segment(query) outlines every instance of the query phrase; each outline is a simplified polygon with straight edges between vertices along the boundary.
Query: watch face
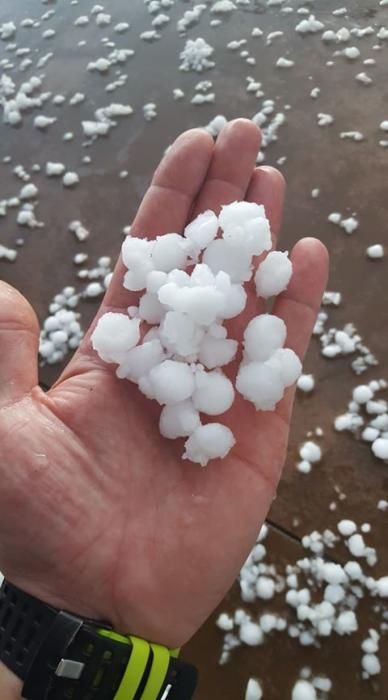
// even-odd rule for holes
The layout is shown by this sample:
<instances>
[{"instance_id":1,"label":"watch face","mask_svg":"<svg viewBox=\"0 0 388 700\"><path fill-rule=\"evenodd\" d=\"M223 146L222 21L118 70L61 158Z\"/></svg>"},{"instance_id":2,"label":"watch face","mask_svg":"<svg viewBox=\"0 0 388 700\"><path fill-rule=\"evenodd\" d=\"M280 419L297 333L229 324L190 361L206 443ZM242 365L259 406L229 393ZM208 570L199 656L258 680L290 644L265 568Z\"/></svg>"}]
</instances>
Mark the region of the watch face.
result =
<instances>
[{"instance_id":1,"label":"watch face","mask_svg":"<svg viewBox=\"0 0 388 700\"><path fill-rule=\"evenodd\" d=\"M161 699L161 700L165 700L167 699L169 695L171 690L172 690L172 685L168 685Z\"/></svg>"}]
</instances>

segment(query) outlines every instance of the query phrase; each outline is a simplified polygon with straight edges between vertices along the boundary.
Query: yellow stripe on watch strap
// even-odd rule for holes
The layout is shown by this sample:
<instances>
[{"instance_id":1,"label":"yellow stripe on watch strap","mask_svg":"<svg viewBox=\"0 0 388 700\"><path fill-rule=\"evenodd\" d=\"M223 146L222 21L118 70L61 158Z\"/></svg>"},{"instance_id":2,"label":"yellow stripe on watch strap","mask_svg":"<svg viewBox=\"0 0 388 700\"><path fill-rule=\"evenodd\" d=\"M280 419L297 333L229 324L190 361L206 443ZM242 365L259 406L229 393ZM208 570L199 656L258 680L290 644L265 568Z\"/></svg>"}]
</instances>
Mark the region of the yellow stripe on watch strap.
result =
<instances>
[{"instance_id":1,"label":"yellow stripe on watch strap","mask_svg":"<svg viewBox=\"0 0 388 700\"><path fill-rule=\"evenodd\" d=\"M158 696L163 685L163 683L166 677L170 661L170 655L167 648L159 646L160 645L151 644L151 648L153 652L153 662L149 676L142 696L142 700L155 700Z\"/></svg>"},{"instance_id":2,"label":"yellow stripe on watch strap","mask_svg":"<svg viewBox=\"0 0 388 700\"><path fill-rule=\"evenodd\" d=\"M168 670L171 656L175 658L179 655L179 649L169 650L165 647L155 644L150 644L144 640L131 636L126 637L110 630L100 629L97 632L101 635L124 644L132 644L132 652L126 669L118 690L115 695L114 700L133 700L142 681L149 657L150 649L153 651L153 661L147 681L142 694L142 700L156 700L163 686Z\"/></svg>"}]
</instances>

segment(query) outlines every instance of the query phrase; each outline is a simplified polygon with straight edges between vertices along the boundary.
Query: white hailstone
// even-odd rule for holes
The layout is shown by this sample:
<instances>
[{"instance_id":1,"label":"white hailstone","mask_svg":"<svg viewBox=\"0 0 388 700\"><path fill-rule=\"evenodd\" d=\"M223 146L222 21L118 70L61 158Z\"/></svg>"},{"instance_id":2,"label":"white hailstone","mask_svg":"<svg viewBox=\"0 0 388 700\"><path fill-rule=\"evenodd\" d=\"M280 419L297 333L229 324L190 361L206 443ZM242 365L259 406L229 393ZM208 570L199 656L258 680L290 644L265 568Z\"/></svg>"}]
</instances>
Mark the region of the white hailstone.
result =
<instances>
[{"instance_id":1,"label":"white hailstone","mask_svg":"<svg viewBox=\"0 0 388 700\"><path fill-rule=\"evenodd\" d=\"M156 294L146 293L141 297L139 304L139 312L140 318L148 323L152 324L156 324L161 322L165 314L165 310L158 298Z\"/></svg>"},{"instance_id":2,"label":"white hailstone","mask_svg":"<svg viewBox=\"0 0 388 700\"><path fill-rule=\"evenodd\" d=\"M368 414L375 415L379 415L384 414L387 410L388 406L387 402L383 401L375 401L371 400L367 402L366 409Z\"/></svg>"},{"instance_id":3,"label":"white hailstone","mask_svg":"<svg viewBox=\"0 0 388 700\"><path fill-rule=\"evenodd\" d=\"M115 363L120 364L126 353L138 343L140 338L139 326L140 322L135 319L129 319L125 314L108 312L99 319L91 338L93 347L101 359L109 363Z\"/></svg>"},{"instance_id":4,"label":"white hailstone","mask_svg":"<svg viewBox=\"0 0 388 700\"><path fill-rule=\"evenodd\" d=\"M185 228L184 233L185 238L187 238L193 246L194 249L201 251L204 249L213 241L217 234L218 228L218 221L217 217L213 211L208 210L198 216Z\"/></svg>"},{"instance_id":5,"label":"white hailstone","mask_svg":"<svg viewBox=\"0 0 388 700\"><path fill-rule=\"evenodd\" d=\"M19 198L23 200L34 198L36 197L38 193L38 189L34 184L30 183L24 186L21 190L19 194Z\"/></svg>"},{"instance_id":6,"label":"white hailstone","mask_svg":"<svg viewBox=\"0 0 388 700\"><path fill-rule=\"evenodd\" d=\"M96 71L102 73L107 72L111 65L111 63L108 59L101 57L95 61L89 62L87 66L87 70L90 71Z\"/></svg>"},{"instance_id":7,"label":"white hailstone","mask_svg":"<svg viewBox=\"0 0 388 700\"><path fill-rule=\"evenodd\" d=\"M258 598L263 600L267 600L272 599L275 593L275 583L273 579L266 576L259 576L256 582L256 593Z\"/></svg>"},{"instance_id":8,"label":"white hailstone","mask_svg":"<svg viewBox=\"0 0 388 700\"><path fill-rule=\"evenodd\" d=\"M154 245L152 252L152 261L155 269L166 272L169 272L175 269L179 269L185 266L187 257L185 241L180 235L173 233L158 236Z\"/></svg>"},{"instance_id":9,"label":"white hailstone","mask_svg":"<svg viewBox=\"0 0 388 700\"><path fill-rule=\"evenodd\" d=\"M49 126L57 121L57 118L51 118L44 115L38 115L34 118L33 123L35 128L44 130L45 129Z\"/></svg>"},{"instance_id":10,"label":"white hailstone","mask_svg":"<svg viewBox=\"0 0 388 700\"><path fill-rule=\"evenodd\" d=\"M386 577L382 577L375 582L377 595L381 597L386 598L388 597L388 576L384 576Z\"/></svg>"},{"instance_id":11,"label":"white hailstone","mask_svg":"<svg viewBox=\"0 0 388 700\"><path fill-rule=\"evenodd\" d=\"M342 217L340 213L336 212L332 212L328 217L328 221L335 224L340 224L341 222Z\"/></svg>"},{"instance_id":12,"label":"white hailstone","mask_svg":"<svg viewBox=\"0 0 388 700\"><path fill-rule=\"evenodd\" d=\"M308 19L304 19L295 27L295 31L303 35L311 33L316 33L324 29L324 24L318 20L316 18L314 14L310 14Z\"/></svg>"},{"instance_id":13,"label":"white hailstone","mask_svg":"<svg viewBox=\"0 0 388 700\"><path fill-rule=\"evenodd\" d=\"M342 52L345 57L351 60L355 60L361 56L360 51L357 47L353 46L354 47L346 47Z\"/></svg>"},{"instance_id":14,"label":"white hailstone","mask_svg":"<svg viewBox=\"0 0 388 700\"><path fill-rule=\"evenodd\" d=\"M160 329L156 326L154 326L149 329L145 334L143 339L143 343L149 342L153 340L159 340L160 342ZM137 317L137 307L129 307L128 312L131 316L130 309L133 310L133 317Z\"/></svg>"},{"instance_id":15,"label":"white hailstone","mask_svg":"<svg viewBox=\"0 0 388 700\"><path fill-rule=\"evenodd\" d=\"M317 116L318 126L322 127L330 125L334 122L334 118L331 114L323 113L318 113Z\"/></svg>"},{"instance_id":16,"label":"white hailstone","mask_svg":"<svg viewBox=\"0 0 388 700\"><path fill-rule=\"evenodd\" d=\"M334 424L336 430L340 432L347 430L352 430L358 426L358 419L360 419L360 424L363 425L363 419L357 416L355 416L351 413L347 413L336 417Z\"/></svg>"},{"instance_id":17,"label":"white hailstone","mask_svg":"<svg viewBox=\"0 0 388 700\"><path fill-rule=\"evenodd\" d=\"M274 65L279 68L290 68L294 66L295 62L291 60L284 57L279 57Z\"/></svg>"},{"instance_id":18,"label":"white hailstone","mask_svg":"<svg viewBox=\"0 0 388 700\"><path fill-rule=\"evenodd\" d=\"M266 553L266 549L264 545L260 544L256 544L252 551L252 557L254 561L254 562L258 562L262 560L265 557Z\"/></svg>"},{"instance_id":19,"label":"white hailstone","mask_svg":"<svg viewBox=\"0 0 388 700\"><path fill-rule=\"evenodd\" d=\"M179 288L176 283L172 282L164 285L160 288L158 295L160 302L166 306L178 312L186 314L191 320L197 324L205 326L211 326L216 320L223 310L225 303L224 295L213 286L196 286Z\"/></svg>"},{"instance_id":20,"label":"white hailstone","mask_svg":"<svg viewBox=\"0 0 388 700\"><path fill-rule=\"evenodd\" d=\"M185 451L183 458L198 463L202 466L206 466L209 460L214 459L222 459L226 457L235 443L235 439L230 429L223 425L215 423L210 424L198 427L185 443Z\"/></svg>"},{"instance_id":21,"label":"white hailstone","mask_svg":"<svg viewBox=\"0 0 388 700\"><path fill-rule=\"evenodd\" d=\"M152 369L146 378L142 377L139 382L139 388L149 398L154 398L160 404L172 405L182 402L191 397L195 387L193 372L187 364L172 360L166 360Z\"/></svg>"},{"instance_id":22,"label":"white hailstone","mask_svg":"<svg viewBox=\"0 0 388 700\"><path fill-rule=\"evenodd\" d=\"M89 22L89 17L85 15L84 16L80 16L74 21L74 25L77 26L84 26L88 24Z\"/></svg>"},{"instance_id":23,"label":"white hailstone","mask_svg":"<svg viewBox=\"0 0 388 700\"><path fill-rule=\"evenodd\" d=\"M388 414L384 412L384 414L376 416L371 422L371 426L378 429L378 430L387 431L388 429Z\"/></svg>"},{"instance_id":24,"label":"white hailstone","mask_svg":"<svg viewBox=\"0 0 388 700\"><path fill-rule=\"evenodd\" d=\"M313 685L309 681L305 680L298 680L294 686L292 690L292 700L317 700L317 696L316 691Z\"/></svg>"},{"instance_id":25,"label":"white hailstone","mask_svg":"<svg viewBox=\"0 0 388 700\"><path fill-rule=\"evenodd\" d=\"M364 540L361 534L354 534L348 539L347 545L351 554L356 557L361 557L365 556L366 548Z\"/></svg>"},{"instance_id":26,"label":"white hailstone","mask_svg":"<svg viewBox=\"0 0 388 700\"><path fill-rule=\"evenodd\" d=\"M200 426L200 418L198 412L190 399L174 405L164 406L160 416L159 426L161 435L169 439L175 439L181 437L187 437L191 435L196 428Z\"/></svg>"},{"instance_id":27,"label":"white hailstone","mask_svg":"<svg viewBox=\"0 0 388 700\"><path fill-rule=\"evenodd\" d=\"M380 259L384 257L384 249L382 245L380 244L376 244L369 246L366 251L367 256L371 259Z\"/></svg>"},{"instance_id":28,"label":"white hailstone","mask_svg":"<svg viewBox=\"0 0 388 700\"><path fill-rule=\"evenodd\" d=\"M46 175L49 177L53 177L63 175L66 169L64 163L48 162L47 161L45 171L46 169Z\"/></svg>"},{"instance_id":29,"label":"white hailstone","mask_svg":"<svg viewBox=\"0 0 388 700\"><path fill-rule=\"evenodd\" d=\"M268 298L279 294L286 289L290 281L292 274L292 264L288 257L288 252L273 251L268 254L266 258L261 264L258 269L255 276L256 292L259 297Z\"/></svg>"},{"instance_id":30,"label":"white hailstone","mask_svg":"<svg viewBox=\"0 0 388 700\"><path fill-rule=\"evenodd\" d=\"M375 428L371 427L366 427L363 431L361 435L362 440L366 441L367 442L375 442L379 435L379 431Z\"/></svg>"},{"instance_id":31,"label":"white hailstone","mask_svg":"<svg viewBox=\"0 0 388 700\"><path fill-rule=\"evenodd\" d=\"M313 679L313 684L316 689L319 690L323 691L325 693L329 693L332 687L332 683L330 679L320 676L318 676Z\"/></svg>"},{"instance_id":32,"label":"white hailstone","mask_svg":"<svg viewBox=\"0 0 388 700\"><path fill-rule=\"evenodd\" d=\"M304 474L308 474L312 471L312 467L311 463L306 460L301 460L303 461L298 462L296 467L299 472Z\"/></svg>"},{"instance_id":33,"label":"white hailstone","mask_svg":"<svg viewBox=\"0 0 388 700\"><path fill-rule=\"evenodd\" d=\"M347 582L347 577L342 566L338 564L331 562L324 562L320 568L320 573L322 577L327 583L332 584L341 584Z\"/></svg>"},{"instance_id":34,"label":"white hailstone","mask_svg":"<svg viewBox=\"0 0 388 700\"><path fill-rule=\"evenodd\" d=\"M346 219L342 219L340 226L345 230L347 234L351 234L358 228L359 224L358 220L355 217L351 216Z\"/></svg>"},{"instance_id":35,"label":"white hailstone","mask_svg":"<svg viewBox=\"0 0 388 700\"><path fill-rule=\"evenodd\" d=\"M345 520L341 520L337 525L337 528L341 535L345 537L349 537L356 532L357 528L356 523L355 525L354 521L343 519Z\"/></svg>"},{"instance_id":36,"label":"white hailstone","mask_svg":"<svg viewBox=\"0 0 388 700\"><path fill-rule=\"evenodd\" d=\"M243 247L237 247L229 245L227 241L223 239L215 239L205 250L203 256L203 263L207 264L215 275L222 270L229 275L232 282L237 283L245 282L250 280L252 276L252 255L246 251Z\"/></svg>"},{"instance_id":37,"label":"white hailstone","mask_svg":"<svg viewBox=\"0 0 388 700\"><path fill-rule=\"evenodd\" d=\"M92 282L87 285L87 286L85 290L85 296L89 298L93 298L98 296L102 294L104 291L104 287L98 282Z\"/></svg>"},{"instance_id":38,"label":"white hailstone","mask_svg":"<svg viewBox=\"0 0 388 700\"><path fill-rule=\"evenodd\" d=\"M381 666L380 662L378 658L375 654L365 654L362 658L361 663L363 670L370 676L379 674L381 671Z\"/></svg>"},{"instance_id":39,"label":"white hailstone","mask_svg":"<svg viewBox=\"0 0 388 700\"><path fill-rule=\"evenodd\" d=\"M205 286L201 287L197 286L182 290L179 295L179 309L185 312L197 323L204 326L210 326L214 324L218 317L222 314L225 304L224 294L215 287L211 286Z\"/></svg>"},{"instance_id":40,"label":"white hailstone","mask_svg":"<svg viewBox=\"0 0 388 700\"><path fill-rule=\"evenodd\" d=\"M246 399L254 404L257 410L274 410L277 404L283 396L284 392L284 386L278 372L271 367L261 362L252 362L240 366L236 381L236 387L239 393Z\"/></svg>"},{"instance_id":41,"label":"white hailstone","mask_svg":"<svg viewBox=\"0 0 388 700\"><path fill-rule=\"evenodd\" d=\"M96 24L99 26L105 26L110 24L111 22L111 15L101 12L96 15Z\"/></svg>"},{"instance_id":42,"label":"white hailstone","mask_svg":"<svg viewBox=\"0 0 388 700\"><path fill-rule=\"evenodd\" d=\"M179 88L175 88L174 90L173 88L173 94L174 100L178 100L182 99L185 95L184 91Z\"/></svg>"},{"instance_id":43,"label":"white hailstone","mask_svg":"<svg viewBox=\"0 0 388 700\"><path fill-rule=\"evenodd\" d=\"M204 332L188 315L177 311L168 311L165 315L160 326L160 335L161 341L166 349L183 357L189 357L198 353Z\"/></svg>"},{"instance_id":44,"label":"white hailstone","mask_svg":"<svg viewBox=\"0 0 388 700\"><path fill-rule=\"evenodd\" d=\"M250 678L247 685L245 693L245 700L262 700L263 696L262 689L260 684L258 680L253 678Z\"/></svg>"},{"instance_id":45,"label":"white hailstone","mask_svg":"<svg viewBox=\"0 0 388 700\"><path fill-rule=\"evenodd\" d=\"M246 307L247 299L247 294L242 284L231 284L228 289L223 289L225 303L222 312L222 319L227 320L239 316ZM216 283L218 285L218 279Z\"/></svg>"},{"instance_id":46,"label":"white hailstone","mask_svg":"<svg viewBox=\"0 0 388 700\"><path fill-rule=\"evenodd\" d=\"M134 238L127 236L122 245L121 253L124 264L128 269L128 272L125 274L123 286L131 291L139 291L145 288L147 280L147 275L153 270L153 266L151 258L154 243L145 239Z\"/></svg>"},{"instance_id":47,"label":"white hailstone","mask_svg":"<svg viewBox=\"0 0 388 700\"><path fill-rule=\"evenodd\" d=\"M54 346L60 346L68 340L68 335L66 331L62 330L58 330L51 333L50 339Z\"/></svg>"},{"instance_id":48,"label":"white hailstone","mask_svg":"<svg viewBox=\"0 0 388 700\"><path fill-rule=\"evenodd\" d=\"M379 648L379 634L373 629L369 629L369 636L362 642L361 646L363 653L376 653Z\"/></svg>"},{"instance_id":49,"label":"white hailstone","mask_svg":"<svg viewBox=\"0 0 388 700\"><path fill-rule=\"evenodd\" d=\"M312 441L306 441L303 445L299 451L300 457L305 460L311 463L315 463L319 462L322 458L322 451L319 445L318 445Z\"/></svg>"},{"instance_id":50,"label":"white hailstone","mask_svg":"<svg viewBox=\"0 0 388 700\"><path fill-rule=\"evenodd\" d=\"M228 364L233 360L237 353L238 347L238 341L231 339L218 338L212 337L211 333L206 333L201 342L199 350L198 361L208 369L214 369Z\"/></svg>"},{"instance_id":51,"label":"white hailstone","mask_svg":"<svg viewBox=\"0 0 388 700\"><path fill-rule=\"evenodd\" d=\"M303 392L308 393L312 392L315 387L315 380L313 375L309 374L302 374L299 378L297 382L297 388Z\"/></svg>"},{"instance_id":52,"label":"white hailstone","mask_svg":"<svg viewBox=\"0 0 388 700\"><path fill-rule=\"evenodd\" d=\"M254 361L263 362L269 359L276 350L282 348L286 339L287 331L286 326L283 320L271 314L263 314L253 318L246 327L244 334L244 345L246 356L250 361Z\"/></svg>"},{"instance_id":53,"label":"white hailstone","mask_svg":"<svg viewBox=\"0 0 388 700\"><path fill-rule=\"evenodd\" d=\"M211 286L215 285L216 277L207 265L202 263L203 264L196 264L192 271L189 282L193 286ZM230 282L229 278L226 275L226 279Z\"/></svg>"},{"instance_id":54,"label":"white hailstone","mask_svg":"<svg viewBox=\"0 0 388 700\"><path fill-rule=\"evenodd\" d=\"M0 244L0 260L5 259L11 262L15 261L17 257L18 254L16 250L11 248L8 248Z\"/></svg>"},{"instance_id":55,"label":"white hailstone","mask_svg":"<svg viewBox=\"0 0 388 700\"><path fill-rule=\"evenodd\" d=\"M264 363L268 366L270 366L278 372L285 388L293 385L300 376L302 368L301 362L296 354L293 350L286 348L282 348L275 351L273 355Z\"/></svg>"},{"instance_id":56,"label":"white hailstone","mask_svg":"<svg viewBox=\"0 0 388 700\"><path fill-rule=\"evenodd\" d=\"M16 32L16 26L14 22L12 21L8 21L10 22L5 22L1 24L0 25L0 39L4 40L4 41L13 37Z\"/></svg>"},{"instance_id":57,"label":"white hailstone","mask_svg":"<svg viewBox=\"0 0 388 700\"><path fill-rule=\"evenodd\" d=\"M372 443L372 451L374 455L378 458L382 460L388 460L388 438L379 438Z\"/></svg>"},{"instance_id":58,"label":"white hailstone","mask_svg":"<svg viewBox=\"0 0 388 700\"><path fill-rule=\"evenodd\" d=\"M162 286L167 283L167 273L160 271L155 270L151 270L151 271L147 276L147 284L146 288L148 293L153 294L157 294Z\"/></svg>"},{"instance_id":59,"label":"white hailstone","mask_svg":"<svg viewBox=\"0 0 388 700\"><path fill-rule=\"evenodd\" d=\"M125 22L120 22L114 26L114 31L118 33L123 33L127 31L129 29L130 25L129 23Z\"/></svg>"},{"instance_id":60,"label":"white hailstone","mask_svg":"<svg viewBox=\"0 0 388 700\"><path fill-rule=\"evenodd\" d=\"M128 235L125 239L122 245L121 252L124 265L129 269L136 266L143 259L147 259L151 257L153 246L153 242L146 239L136 238Z\"/></svg>"},{"instance_id":61,"label":"white hailstone","mask_svg":"<svg viewBox=\"0 0 388 700\"><path fill-rule=\"evenodd\" d=\"M79 177L77 173L76 172L68 171L63 176L62 181L64 186L67 187L71 187L79 183Z\"/></svg>"},{"instance_id":62,"label":"white hailstone","mask_svg":"<svg viewBox=\"0 0 388 700\"><path fill-rule=\"evenodd\" d=\"M105 135L110 131L111 125L109 122L95 121L87 120L82 122L82 127L84 135L88 137L93 137Z\"/></svg>"},{"instance_id":63,"label":"white hailstone","mask_svg":"<svg viewBox=\"0 0 388 700\"><path fill-rule=\"evenodd\" d=\"M344 599L345 595L345 591L343 587L337 584L330 584L326 586L324 593L324 600L329 602L334 605L336 605Z\"/></svg>"},{"instance_id":64,"label":"white hailstone","mask_svg":"<svg viewBox=\"0 0 388 700\"><path fill-rule=\"evenodd\" d=\"M234 202L222 207L219 217L219 224L223 231L223 239L233 248L240 248L251 256L261 255L265 251L270 250L272 246L271 235L269 223L265 215L264 207L255 203L243 202Z\"/></svg>"},{"instance_id":65,"label":"white hailstone","mask_svg":"<svg viewBox=\"0 0 388 700\"><path fill-rule=\"evenodd\" d=\"M323 347L321 351L323 356L329 358L337 357L341 352L341 348L338 344L334 343L331 343Z\"/></svg>"},{"instance_id":66,"label":"white hailstone","mask_svg":"<svg viewBox=\"0 0 388 700\"><path fill-rule=\"evenodd\" d=\"M195 408L200 412L209 415L219 415L229 410L233 404L235 394L232 382L220 371L216 370L211 372L198 371L195 375L195 389L192 396L192 401Z\"/></svg>"},{"instance_id":67,"label":"white hailstone","mask_svg":"<svg viewBox=\"0 0 388 700\"><path fill-rule=\"evenodd\" d=\"M275 615L268 613L261 615L260 620L260 625L262 629L265 633L269 633L275 629L278 629L277 625L281 618L279 618Z\"/></svg>"},{"instance_id":68,"label":"white hailstone","mask_svg":"<svg viewBox=\"0 0 388 700\"><path fill-rule=\"evenodd\" d=\"M263 643L264 637L263 632L259 624L252 622L248 620L241 625L239 632L239 636L242 642L250 646L257 646Z\"/></svg>"},{"instance_id":69,"label":"white hailstone","mask_svg":"<svg viewBox=\"0 0 388 700\"><path fill-rule=\"evenodd\" d=\"M355 581L360 580L362 579L363 575L361 567L358 562L354 561L349 561L345 564L344 568L345 572L350 579Z\"/></svg>"},{"instance_id":70,"label":"white hailstone","mask_svg":"<svg viewBox=\"0 0 388 700\"><path fill-rule=\"evenodd\" d=\"M336 331L335 336L335 344L340 348L341 352L346 354L354 352L356 347L355 340L351 337L344 331Z\"/></svg>"},{"instance_id":71,"label":"white hailstone","mask_svg":"<svg viewBox=\"0 0 388 700\"><path fill-rule=\"evenodd\" d=\"M358 385L353 391L353 400L360 404L366 404L369 400L373 398L374 393L368 385Z\"/></svg>"},{"instance_id":72,"label":"white hailstone","mask_svg":"<svg viewBox=\"0 0 388 700\"><path fill-rule=\"evenodd\" d=\"M233 617L226 613L221 613L217 619L216 622L217 627L222 630L227 632L232 630L234 626L234 622Z\"/></svg>"},{"instance_id":73,"label":"white hailstone","mask_svg":"<svg viewBox=\"0 0 388 700\"><path fill-rule=\"evenodd\" d=\"M107 290L113 278L113 272L108 272L108 273L104 278L104 286Z\"/></svg>"},{"instance_id":74,"label":"white hailstone","mask_svg":"<svg viewBox=\"0 0 388 700\"><path fill-rule=\"evenodd\" d=\"M335 628L336 632L340 635L351 634L358 630L358 626L357 619L354 612L351 610L347 610L340 613L335 623Z\"/></svg>"}]
</instances>

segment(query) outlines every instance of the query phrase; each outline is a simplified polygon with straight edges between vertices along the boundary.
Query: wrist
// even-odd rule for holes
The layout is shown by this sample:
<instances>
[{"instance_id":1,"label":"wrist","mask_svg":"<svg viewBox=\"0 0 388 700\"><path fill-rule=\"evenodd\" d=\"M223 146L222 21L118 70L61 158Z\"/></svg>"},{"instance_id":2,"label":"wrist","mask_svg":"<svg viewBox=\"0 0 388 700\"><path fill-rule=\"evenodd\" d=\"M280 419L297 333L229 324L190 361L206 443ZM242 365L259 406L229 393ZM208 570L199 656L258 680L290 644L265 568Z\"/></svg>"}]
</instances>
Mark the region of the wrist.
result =
<instances>
[{"instance_id":1,"label":"wrist","mask_svg":"<svg viewBox=\"0 0 388 700\"><path fill-rule=\"evenodd\" d=\"M177 650L170 649L131 635L123 636L93 621L52 607L22 591L5 579L0 589L0 658L4 663L0 668L0 700L20 700L25 697L31 700L42 700L51 689L54 695L78 698L91 695L90 690L95 698L120 697L145 697L149 700L155 700L173 691L174 697L191 699L197 684L197 672L195 668L177 658Z\"/></svg>"},{"instance_id":2,"label":"wrist","mask_svg":"<svg viewBox=\"0 0 388 700\"><path fill-rule=\"evenodd\" d=\"M1 700L22 700L22 682L0 661L0 696Z\"/></svg>"}]
</instances>

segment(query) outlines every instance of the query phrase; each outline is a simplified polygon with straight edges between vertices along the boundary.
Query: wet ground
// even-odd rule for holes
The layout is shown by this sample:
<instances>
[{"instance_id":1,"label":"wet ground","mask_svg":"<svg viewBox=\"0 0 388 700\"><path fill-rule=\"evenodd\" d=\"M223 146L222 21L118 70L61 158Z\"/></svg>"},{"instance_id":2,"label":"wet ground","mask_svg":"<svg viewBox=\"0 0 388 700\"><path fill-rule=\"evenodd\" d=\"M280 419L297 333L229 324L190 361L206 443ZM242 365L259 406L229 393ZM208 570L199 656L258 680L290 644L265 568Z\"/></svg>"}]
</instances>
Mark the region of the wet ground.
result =
<instances>
[{"instance_id":1,"label":"wet ground","mask_svg":"<svg viewBox=\"0 0 388 700\"><path fill-rule=\"evenodd\" d=\"M23 183L11 171L19 163L29 172L33 164L60 161L80 175L80 185L70 191L63 188L60 181L38 172L32 177L40 192L36 215L46 226L31 231L17 226L15 208L0 220L0 243L13 248L18 237L25 239L15 263L0 260L0 277L15 285L28 297L43 322L49 302L66 285L80 286L72 260L75 253L87 250L91 267L100 255L118 256L124 226L130 223L161 154L179 132L189 127L207 124L215 115L252 117L261 107L263 99L275 100L275 109L287 116L276 141L266 148L266 162L274 165L283 158L281 168L289 183L281 247L288 250L302 235L317 235L331 251L330 289L342 292L340 308L328 308L330 326L340 328L352 321L380 363L358 379L350 368L351 357L327 360L320 355L318 339L313 340L304 370L314 373L317 388L311 396L298 395L285 474L269 516L270 532L267 542L269 560L281 568L305 555L300 538L314 530L334 529L344 517L372 525L367 543L377 548L378 559L373 576L388 574L387 514L376 508L379 499L388 499L388 466L372 457L369 446L333 429L334 418L345 410L353 388L361 382L388 376L388 260L370 261L364 253L370 243L387 244L387 216L388 150L378 143L385 138L378 125L388 118L388 41L375 38L380 26L388 26L388 8L374 0L346 2L346 14L332 15L341 4L330 0L301 3L291 1L266 8L266 2L253 2L228 16L220 15L222 25L210 27L208 13L182 37L176 32L176 22L193 3L178 1L166 11L171 21L160 29L161 39L151 43L140 40L139 33L151 27L152 18L141 1L111 0L104 10L112 15L112 25L96 28L94 20L84 27L73 27L76 17L89 14L94 2L82 0L78 3L1 0L0 23L13 20L17 26L16 36L0 43L0 62L8 59L15 66L7 70L17 85L32 75L44 75L44 89L66 96L65 106L55 106L49 100L39 112L59 119L42 133L33 126L33 115L25 113L22 126L0 125L0 200L17 195ZM316 647L302 647L285 633L272 635L262 647L236 649L229 664L218 666L222 636L211 618L184 652L202 671L198 700L243 698L249 676L262 679L265 700L286 700L303 666L328 676L334 684L329 698L388 698L387 641L382 641L380 659L384 670L371 681L361 679L360 644L373 622L373 601L363 600L358 612L359 632L351 637L330 637ZM85 148L80 121L93 118L94 109L112 102L131 103L135 114L122 120L109 136ZM323 43L319 34L303 37L293 29L304 16L296 11L301 7L308 7L328 29L372 27L375 33L337 45ZM202 75L178 72L178 57L188 37L203 36L215 49L216 67ZM110 69L108 77L85 70L88 62L107 53L100 40L105 37L137 53L124 65ZM307 476L295 470L298 450L308 431L322 427L323 461ZM189 104L199 79L213 80L216 103L197 106ZM361 226L351 236L327 221L329 213L356 214ZM245 38L257 65L250 65L237 53L226 48L228 41ZM80 219L92 232L87 242L79 243L67 229L70 220ZM110 94L103 90L118 68L129 76L125 86ZM41 367L41 383L48 388L61 371L61 366ZM94 315L98 302L86 301L80 304L83 328ZM237 585L220 609L232 611L242 605ZM285 605L276 599L268 604L249 605L252 612L285 610ZM55 12L35 28L20 28L20 22L28 16L36 20L52 8ZM362 54L355 62L332 53L355 44ZM264 95L260 100L246 90L246 76L261 82ZM151 123L144 120L142 105L154 101L159 115ZM32 65L23 71L16 50L28 46ZM364 137L361 142L339 139L343 131L361 131ZM318 111L334 115L333 125L317 127ZM66 101L77 91L86 93L85 101L72 108ZM112 30L118 21L129 21L132 28L121 36ZM344 547L335 547L329 555L342 562L349 556ZM280 55L296 62L288 69L274 68ZM368 87L354 79L363 70L374 78ZM54 55L39 71L35 63L50 51ZM173 101L172 90L179 87L186 93L182 101ZM272 31L285 32L266 46L266 36ZM259 26L264 34L259 38L251 38L252 27ZM42 39L42 31L54 27L56 36ZM62 142L63 132L74 132L74 141ZM318 85L321 96L312 100L310 90ZM86 153L92 157L90 165L81 162ZM313 188L320 188L319 198L310 196ZM127 179L118 178L121 170L129 171ZM283 6L292 8L292 13L281 12ZM375 65L362 64L373 57ZM2 160L11 155L11 164Z\"/></svg>"}]
</instances>

